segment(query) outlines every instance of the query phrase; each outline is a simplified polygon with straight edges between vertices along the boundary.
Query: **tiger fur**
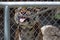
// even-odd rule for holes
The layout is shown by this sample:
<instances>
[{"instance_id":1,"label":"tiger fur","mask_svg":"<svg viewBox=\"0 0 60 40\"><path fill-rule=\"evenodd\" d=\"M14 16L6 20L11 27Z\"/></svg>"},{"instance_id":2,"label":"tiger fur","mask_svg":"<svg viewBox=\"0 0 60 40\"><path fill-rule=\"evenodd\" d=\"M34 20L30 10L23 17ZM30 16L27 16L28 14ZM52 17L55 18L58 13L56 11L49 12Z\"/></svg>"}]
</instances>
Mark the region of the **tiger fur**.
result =
<instances>
[{"instance_id":1,"label":"tiger fur","mask_svg":"<svg viewBox=\"0 0 60 40\"><path fill-rule=\"evenodd\" d=\"M19 7L19 8L15 10L15 16L14 17L15 21L18 25L18 26L15 33L15 40L43 40L43 36L40 29L42 27L39 19L39 14L42 13L46 12L47 11L53 9L51 8L52 9L46 8L42 9L44 8L41 9L41 8L34 7L36 8L32 7L34 8L30 7L31 8L27 7L28 8L24 7ZM40 13L41 10L45 10L41 12ZM21 18L22 16L22 20Z\"/></svg>"}]
</instances>

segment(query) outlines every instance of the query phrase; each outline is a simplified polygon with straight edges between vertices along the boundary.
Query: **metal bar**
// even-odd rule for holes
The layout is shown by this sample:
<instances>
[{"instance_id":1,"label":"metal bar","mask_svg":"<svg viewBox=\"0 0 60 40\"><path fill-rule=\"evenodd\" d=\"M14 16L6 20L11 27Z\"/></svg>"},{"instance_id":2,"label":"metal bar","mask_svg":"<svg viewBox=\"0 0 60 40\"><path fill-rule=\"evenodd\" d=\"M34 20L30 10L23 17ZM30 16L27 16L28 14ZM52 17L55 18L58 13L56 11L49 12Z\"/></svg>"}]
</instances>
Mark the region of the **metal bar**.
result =
<instances>
[{"instance_id":1,"label":"metal bar","mask_svg":"<svg viewBox=\"0 0 60 40\"><path fill-rule=\"evenodd\" d=\"M4 40L10 40L10 24L9 20L10 18L9 14L9 10L8 6L5 6L4 15Z\"/></svg>"},{"instance_id":2,"label":"metal bar","mask_svg":"<svg viewBox=\"0 0 60 40\"><path fill-rule=\"evenodd\" d=\"M56 1L52 2L35 2L37 1L33 2L28 2L30 1L26 2L0 2L0 5L11 5L9 6L13 5L11 6L18 5L60 5L60 2L54 2Z\"/></svg>"}]
</instances>

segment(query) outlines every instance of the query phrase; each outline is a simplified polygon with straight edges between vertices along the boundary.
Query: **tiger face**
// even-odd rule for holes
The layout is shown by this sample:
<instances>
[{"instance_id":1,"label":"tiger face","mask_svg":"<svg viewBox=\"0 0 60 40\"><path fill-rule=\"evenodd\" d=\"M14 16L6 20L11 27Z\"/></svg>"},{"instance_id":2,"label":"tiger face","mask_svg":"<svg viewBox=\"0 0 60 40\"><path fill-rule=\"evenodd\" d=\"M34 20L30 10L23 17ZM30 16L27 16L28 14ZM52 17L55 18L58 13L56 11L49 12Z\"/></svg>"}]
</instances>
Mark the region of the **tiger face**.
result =
<instances>
[{"instance_id":1,"label":"tiger face","mask_svg":"<svg viewBox=\"0 0 60 40\"><path fill-rule=\"evenodd\" d=\"M27 8L19 7L18 9L15 10L15 15L14 18L17 24L19 24L20 26L22 26L23 29L25 27L25 28L28 27L31 28L35 24L35 22L38 22L39 21L38 16L33 16L37 14L38 11L40 11L40 8L29 8L28 6ZM27 26L25 27L25 26ZM30 27L29 26L30 26Z\"/></svg>"}]
</instances>

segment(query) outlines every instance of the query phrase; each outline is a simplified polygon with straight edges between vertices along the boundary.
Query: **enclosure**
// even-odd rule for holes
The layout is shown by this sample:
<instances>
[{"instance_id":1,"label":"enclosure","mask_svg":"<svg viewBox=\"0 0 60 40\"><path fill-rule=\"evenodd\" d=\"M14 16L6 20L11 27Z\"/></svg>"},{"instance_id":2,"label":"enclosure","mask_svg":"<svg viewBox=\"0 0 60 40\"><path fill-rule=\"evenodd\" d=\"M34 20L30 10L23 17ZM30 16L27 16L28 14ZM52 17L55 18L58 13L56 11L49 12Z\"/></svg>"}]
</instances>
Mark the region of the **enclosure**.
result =
<instances>
[{"instance_id":1,"label":"enclosure","mask_svg":"<svg viewBox=\"0 0 60 40\"><path fill-rule=\"evenodd\" d=\"M0 40L14 40L15 38L15 33L17 26L16 22L14 20L15 11L18 7L22 6L20 7L26 6L30 7L30 6L34 7L32 6L37 7L35 6L40 7L47 7L58 8L59 11L60 5L59 7L60 3L58 2L0 2ZM40 18L39 18L42 26L45 25L49 24L52 25L60 27L60 19L56 19L53 17L55 14L55 12L53 12L50 10L49 11L43 14L43 13L40 14ZM54 11L58 10L56 9L54 9ZM48 15L48 13L49 13L49 14Z\"/></svg>"}]
</instances>

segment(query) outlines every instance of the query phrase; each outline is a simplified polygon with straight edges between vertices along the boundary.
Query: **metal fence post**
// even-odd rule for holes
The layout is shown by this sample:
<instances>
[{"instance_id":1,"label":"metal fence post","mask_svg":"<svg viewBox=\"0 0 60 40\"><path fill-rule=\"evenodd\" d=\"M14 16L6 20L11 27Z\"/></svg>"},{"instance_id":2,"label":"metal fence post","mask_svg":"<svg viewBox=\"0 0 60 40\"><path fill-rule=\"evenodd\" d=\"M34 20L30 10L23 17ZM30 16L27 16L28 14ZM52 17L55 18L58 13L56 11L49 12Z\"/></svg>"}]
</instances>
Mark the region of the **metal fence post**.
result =
<instances>
[{"instance_id":1,"label":"metal fence post","mask_svg":"<svg viewBox=\"0 0 60 40\"><path fill-rule=\"evenodd\" d=\"M7 6L5 6L4 13L4 40L10 40L10 25L9 18L10 20L9 11L9 7Z\"/></svg>"}]
</instances>

